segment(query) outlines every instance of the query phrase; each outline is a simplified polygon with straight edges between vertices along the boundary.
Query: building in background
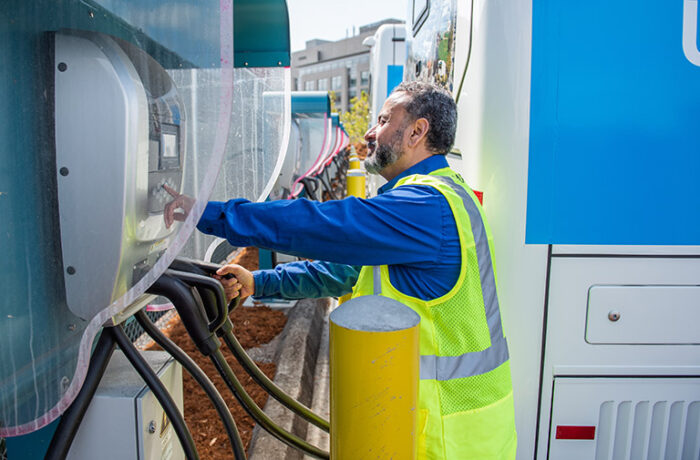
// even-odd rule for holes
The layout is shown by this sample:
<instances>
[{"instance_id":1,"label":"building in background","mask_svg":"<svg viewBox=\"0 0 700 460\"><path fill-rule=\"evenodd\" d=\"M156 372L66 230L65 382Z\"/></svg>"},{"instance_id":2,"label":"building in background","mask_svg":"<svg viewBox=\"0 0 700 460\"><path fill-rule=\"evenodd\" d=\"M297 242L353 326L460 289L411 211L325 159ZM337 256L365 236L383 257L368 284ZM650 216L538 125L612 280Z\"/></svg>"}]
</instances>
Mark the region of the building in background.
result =
<instances>
[{"instance_id":1,"label":"building in background","mask_svg":"<svg viewBox=\"0 0 700 460\"><path fill-rule=\"evenodd\" d=\"M365 39L372 36L381 25L388 24L403 24L403 21L396 19L388 19L370 24L361 26L357 35L336 41L329 41L318 39L306 41L306 49L292 53L291 65L293 90L300 91L333 91L335 95L335 102L337 109L345 113L350 107L349 102L353 97L358 96L363 91L370 93L370 48L362 44Z\"/></svg>"}]
</instances>

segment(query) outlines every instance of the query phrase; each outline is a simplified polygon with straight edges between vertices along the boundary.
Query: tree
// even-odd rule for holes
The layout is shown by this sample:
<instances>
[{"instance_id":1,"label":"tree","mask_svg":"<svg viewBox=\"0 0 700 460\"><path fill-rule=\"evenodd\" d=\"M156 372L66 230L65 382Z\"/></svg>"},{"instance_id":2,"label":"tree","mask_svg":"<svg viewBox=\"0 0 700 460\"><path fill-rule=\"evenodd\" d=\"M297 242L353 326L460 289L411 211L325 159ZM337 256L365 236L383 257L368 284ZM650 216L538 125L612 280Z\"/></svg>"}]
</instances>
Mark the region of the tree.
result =
<instances>
[{"instance_id":1,"label":"tree","mask_svg":"<svg viewBox=\"0 0 700 460\"><path fill-rule=\"evenodd\" d=\"M359 97L353 97L350 101L350 110L341 114L340 119L349 135L351 144L360 143L364 142L364 135L369 127L369 104L367 92L362 91Z\"/></svg>"},{"instance_id":2,"label":"tree","mask_svg":"<svg viewBox=\"0 0 700 460\"><path fill-rule=\"evenodd\" d=\"M338 97L335 91L331 90L332 91L329 91L330 104L331 108L331 113L336 113L340 114L340 110L338 109L337 104Z\"/></svg>"}]
</instances>

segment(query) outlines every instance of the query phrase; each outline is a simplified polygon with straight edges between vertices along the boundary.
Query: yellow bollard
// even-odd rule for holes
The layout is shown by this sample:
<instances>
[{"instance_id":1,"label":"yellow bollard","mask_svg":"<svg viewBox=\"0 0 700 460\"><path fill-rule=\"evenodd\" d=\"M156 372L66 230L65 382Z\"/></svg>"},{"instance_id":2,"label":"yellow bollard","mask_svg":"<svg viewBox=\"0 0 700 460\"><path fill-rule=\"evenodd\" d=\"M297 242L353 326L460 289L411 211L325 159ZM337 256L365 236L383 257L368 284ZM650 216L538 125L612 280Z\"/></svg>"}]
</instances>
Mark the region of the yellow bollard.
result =
<instances>
[{"instance_id":1,"label":"yellow bollard","mask_svg":"<svg viewBox=\"0 0 700 460\"><path fill-rule=\"evenodd\" d=\"M353 196L361 198L366 198L366 188L365 175L363 170L357 169L351 169L347 171L346 179L347 181L347 196Z\"/></svg>"},{"instance_id":2,"label":"yellow bollard","mask_svg":"<svg viewBox=\"0 0 700 460\"><path fill-rule=\"evenodd\" d=\"M354 196L362 198L366 198L366 180L364 171L357 169L350 169L347 173L347 191L346 196ZM352 294L347 294L338 298L338 303L341 304L349 300ZM354 155L349 158L356 157L358 156ZM359 168L359 158L357 161Z\"/></svg>"},{"instance_id":3,"label":"yellow bollard","mask_svg":"<svg viewBox=\"0 0 700 460\"><path fill-rule=\"evenodd\" d=\"M411 460L416 458L417 434L417 405L419 374L419 315L398 301L385 297L372 295L354 298L338 307L330 316L331 460L394 459Z\"/></svg>"},{"instance_id":4,"label":"yellow bollard","mask_svg":"<svg viewBox=\"0 0 700 460\"><path fill-rule=\"evenodd\" d=\"M338 298L338 305L339 305L346 302L350 300L352 296L352 293L348 293L348 294L342 296Z\"/></svg>"},{"instance_id":5,"label":"yellow bollard","mask_svg":"<svg viewBox=\"0 0 700 460\"><path fill-rule=\"evenodd\" d=\"M356 155L350 155L349 160L349 165L348 169L360 169L361 167L361 162L360 158Z\"/></svg>"}]
</instances>

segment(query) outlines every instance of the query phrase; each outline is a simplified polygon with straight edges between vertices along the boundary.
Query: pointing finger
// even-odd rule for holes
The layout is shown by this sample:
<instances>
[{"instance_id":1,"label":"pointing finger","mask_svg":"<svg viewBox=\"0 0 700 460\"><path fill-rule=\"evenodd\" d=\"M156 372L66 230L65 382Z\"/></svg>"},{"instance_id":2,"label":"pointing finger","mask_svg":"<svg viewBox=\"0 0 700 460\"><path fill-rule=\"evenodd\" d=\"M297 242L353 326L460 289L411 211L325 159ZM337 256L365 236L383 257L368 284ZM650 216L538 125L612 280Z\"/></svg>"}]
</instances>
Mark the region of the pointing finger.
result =
<instances>
[{"instance_id":1,"label":"pointing finger","mask_svg":"<svg viewBox=\"0 0 700 460\"><path fill-rule=\"evenodd\" d=\"M180 195L177 191L173 189L169 186L167 184L163 184L162 186L172 197L176 198L180 197Z\"/></svg>"}]
</instances>

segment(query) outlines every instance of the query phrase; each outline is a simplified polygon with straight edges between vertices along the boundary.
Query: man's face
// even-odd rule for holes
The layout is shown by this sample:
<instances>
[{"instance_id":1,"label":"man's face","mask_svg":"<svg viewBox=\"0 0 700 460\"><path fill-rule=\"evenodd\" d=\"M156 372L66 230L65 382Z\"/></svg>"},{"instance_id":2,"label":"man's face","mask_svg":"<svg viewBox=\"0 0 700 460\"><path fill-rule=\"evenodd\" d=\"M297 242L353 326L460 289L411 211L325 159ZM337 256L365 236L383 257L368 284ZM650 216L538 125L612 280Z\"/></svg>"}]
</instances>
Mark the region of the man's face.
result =
<instances>
[{"instance_id":1,"label":"man's face","mask_svg":"<svg viewBox=\"0 0 700 460\"><path fill-rule=\"evenodd\" d=\"M404 152L403 148L404 132L408 124L408 117L402 105L402 96L399 92L389 97L384 104L378 116L377 124L368 130L364 137L368 145L368 153L364 164L366 170L370 173L379 174L387 167L399 160Z\"/></svg>"}]
</instances>

